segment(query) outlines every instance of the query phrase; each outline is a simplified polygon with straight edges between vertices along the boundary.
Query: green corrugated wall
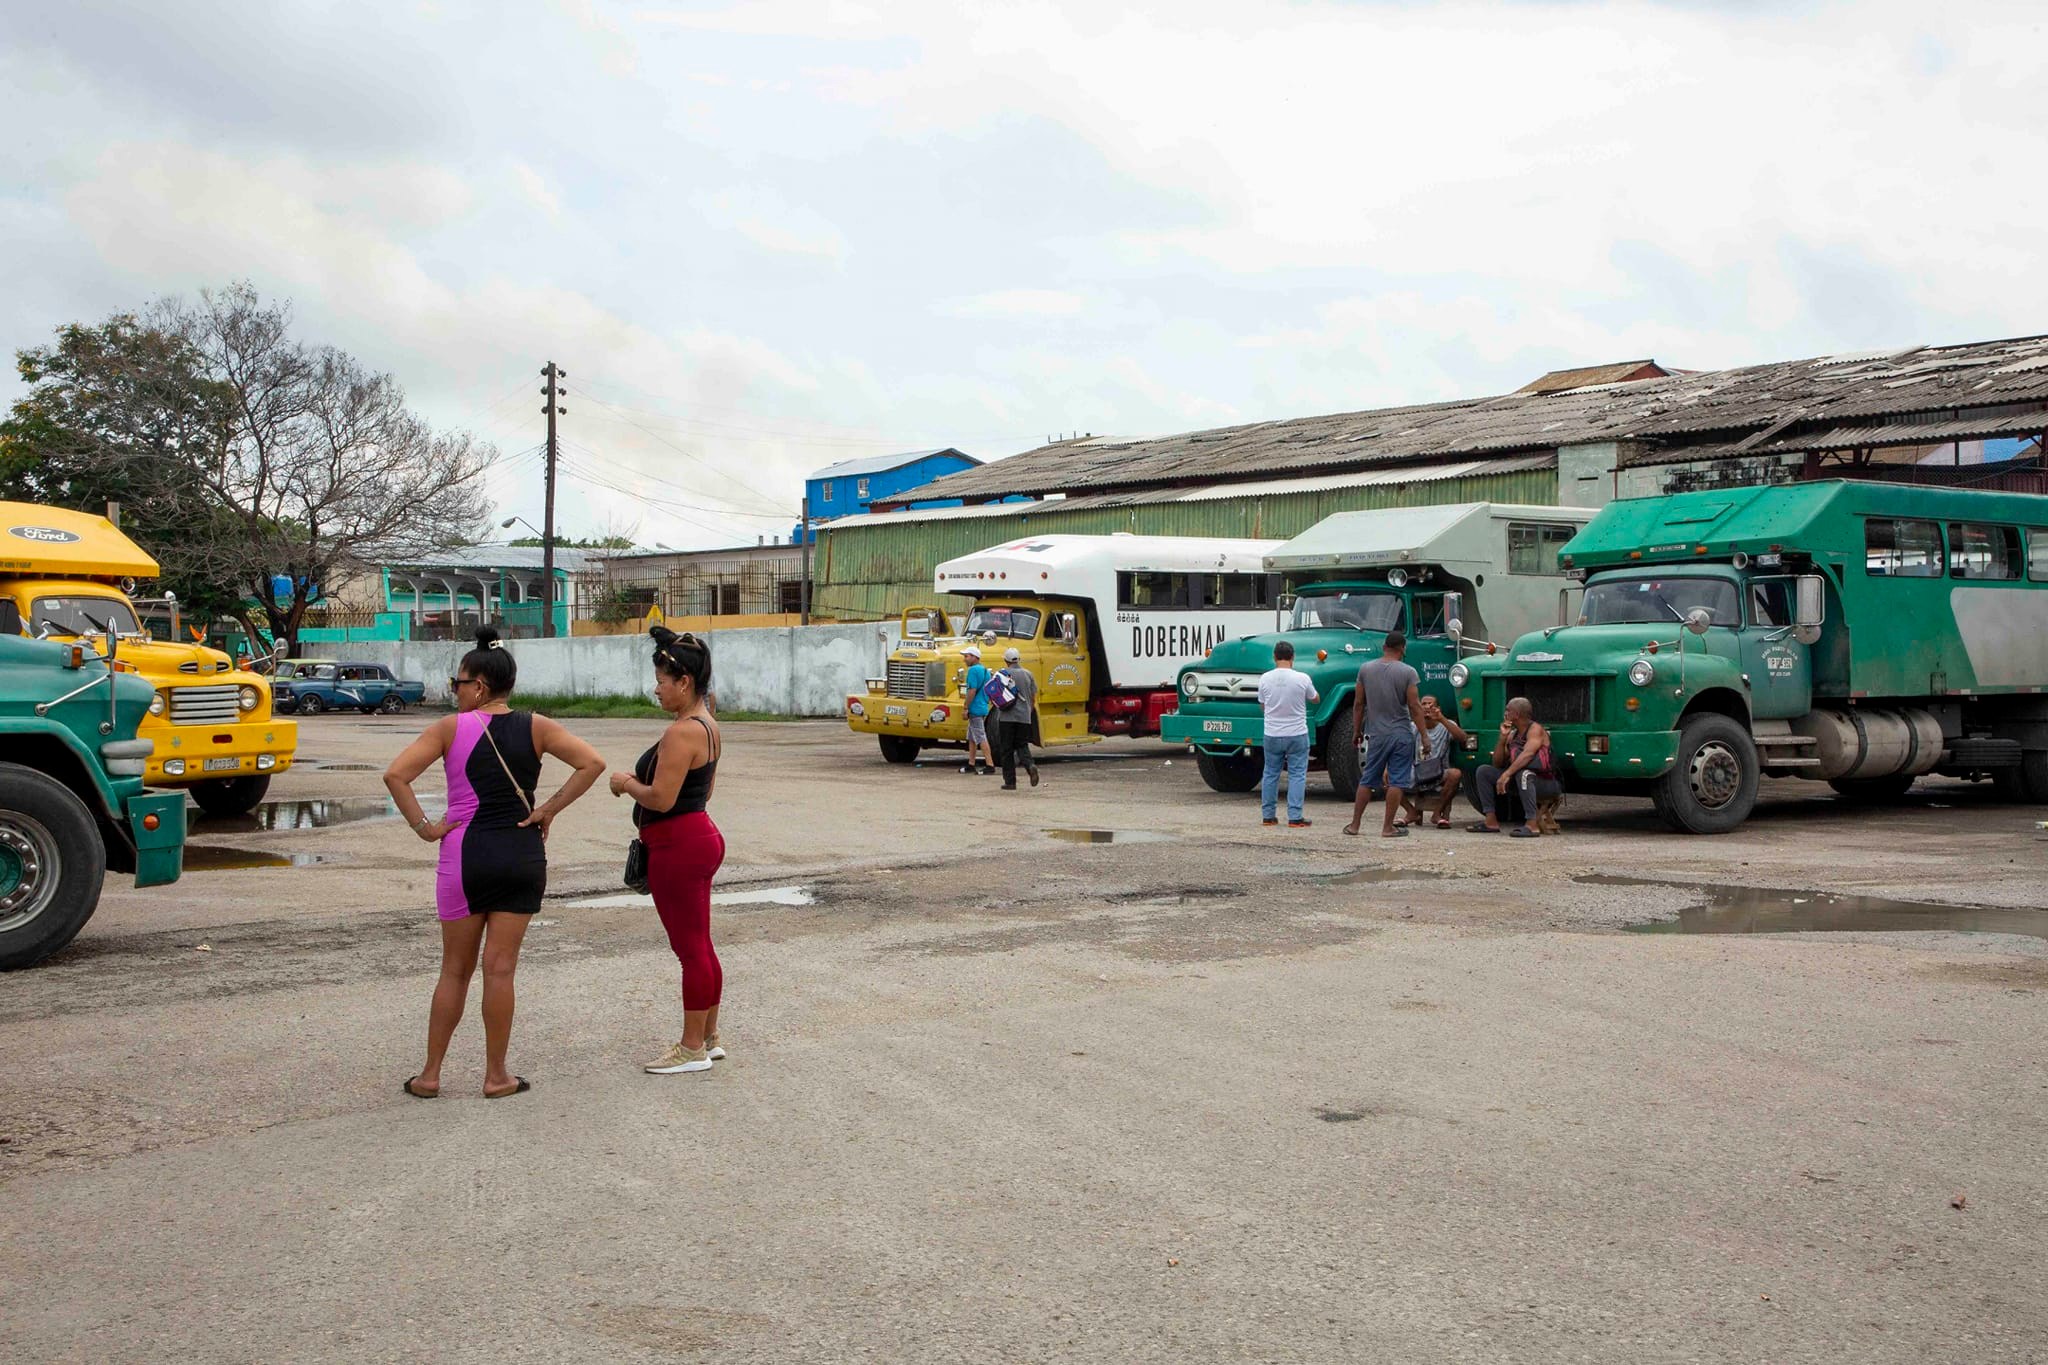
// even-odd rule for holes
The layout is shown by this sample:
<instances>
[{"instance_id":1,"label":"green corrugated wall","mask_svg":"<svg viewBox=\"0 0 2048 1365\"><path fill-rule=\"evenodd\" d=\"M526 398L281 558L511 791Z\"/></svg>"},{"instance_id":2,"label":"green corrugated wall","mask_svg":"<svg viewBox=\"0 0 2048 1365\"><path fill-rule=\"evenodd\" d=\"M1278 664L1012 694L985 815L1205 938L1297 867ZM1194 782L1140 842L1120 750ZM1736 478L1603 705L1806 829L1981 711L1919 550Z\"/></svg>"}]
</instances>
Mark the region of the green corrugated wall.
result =
<instances>
[{"instance_id":1,"label":"green corrugated wall","mask_svg":"<svg viewBox=\"0 0 2048 1365\"><path fill-rule=\"evenodd\" d=\"M1411 483L1393 483L1195 502L1146 503L1114 508L1067 508L1061 503L1018 504L1019 513L1007 516L864 524L859 517L820 530L815 563L814 611L827 619L867 620L893 617L909 606L933 603L932 574L938 563L1028 535L1051 533L1104 534L1125 531L1141 534L1289 539L1337 511L1469 502L1556 504L1556 470L1541 468ZM958 608L964 603L950 598L943 604Z\"/></svg>"}]
</instances>

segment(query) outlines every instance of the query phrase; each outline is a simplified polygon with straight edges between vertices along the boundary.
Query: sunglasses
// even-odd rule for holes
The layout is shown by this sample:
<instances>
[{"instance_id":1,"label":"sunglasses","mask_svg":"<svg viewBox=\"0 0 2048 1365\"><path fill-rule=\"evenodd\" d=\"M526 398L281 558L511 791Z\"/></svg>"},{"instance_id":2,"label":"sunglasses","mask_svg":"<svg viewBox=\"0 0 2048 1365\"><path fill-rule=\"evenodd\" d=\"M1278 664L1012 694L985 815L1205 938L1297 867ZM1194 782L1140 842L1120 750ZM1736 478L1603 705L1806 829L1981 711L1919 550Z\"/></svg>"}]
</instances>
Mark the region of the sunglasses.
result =
<instances>
[{"instance_id":1,"label":"sunglasses","mask_svg":"<svg viewBox=\"0 0 2048 1365\"><path fill-rule=\"evenodd\" d=\"M461 678L450 676L448 680L448 690L452 693L458 691L462 687L478 681L474 678Z\"/></svg>"}]
</instances>

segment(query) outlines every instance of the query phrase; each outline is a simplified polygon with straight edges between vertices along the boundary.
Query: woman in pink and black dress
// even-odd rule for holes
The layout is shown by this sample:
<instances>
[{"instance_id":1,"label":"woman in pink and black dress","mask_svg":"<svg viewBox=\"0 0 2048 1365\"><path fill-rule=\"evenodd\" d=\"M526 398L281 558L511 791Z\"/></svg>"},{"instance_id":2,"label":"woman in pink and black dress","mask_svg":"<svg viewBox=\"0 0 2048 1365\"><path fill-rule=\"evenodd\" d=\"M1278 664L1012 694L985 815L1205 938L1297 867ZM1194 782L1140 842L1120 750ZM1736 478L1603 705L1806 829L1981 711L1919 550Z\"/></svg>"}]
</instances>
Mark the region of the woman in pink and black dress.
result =
<instances>
[{"instance_id":1,"label":"woman in pink and black dress","mask_svg":"<svg viewBox=\"0 0 2048 1365\"><path fill-rule=\"evenodd\" d=\"M482 1009L486 1042L485 1097L503 1098L531 1089L526 1079L510 1074L505 1063L514 1006L513 978L528 919L540 906L546 883L545 836L554 816L584 793L604 771L598 752L551 719L509 707L517 667L493 628L483 627L448 684L458 712L437 721L394 760L384 778L398 808L421 838L440 844L436 896L444 959L431 1002L425 1066L403 1084L407 1094L423 1099L438 1096L444 1055L466 1005L469 983L481 954L484 976ZM449 803L442 820L429 820L421 810L411 785L438 758L444 765ZM575 770L547 802L535 801L543 754L551 754Z\"/></svg>"}]
</instances>

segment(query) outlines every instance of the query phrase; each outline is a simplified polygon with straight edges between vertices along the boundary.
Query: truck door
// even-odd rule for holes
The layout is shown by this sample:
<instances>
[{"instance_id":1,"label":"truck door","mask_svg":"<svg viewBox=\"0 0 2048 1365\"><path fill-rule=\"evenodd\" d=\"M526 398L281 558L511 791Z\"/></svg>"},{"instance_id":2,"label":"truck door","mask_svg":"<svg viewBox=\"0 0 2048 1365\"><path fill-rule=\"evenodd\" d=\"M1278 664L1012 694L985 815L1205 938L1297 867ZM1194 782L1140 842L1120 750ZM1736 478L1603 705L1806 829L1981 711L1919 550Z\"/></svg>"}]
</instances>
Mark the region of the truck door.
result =
<instances>
[{"instance_id":1,"label":"truck door","mask_svg":"<svg viewBox=\"0 0 2048 1365\"><path fill-rule=\"evenodd\" d=\"M1811 663L1808 648L1795 634L1797 578L1789 576L1749 579L1744 586L1744 624L1740 631L1738 648L1742 670L1749 680L1753 715L1760 719L1795 718L1812 709Z\"/></svg>"},{"instance_id":2,"label":"truck door","mask_svg":"<svg viewBox=\"0 0 2048 1365\"><path fill-rule=\"evenodd\" d=\"M1040 682L1040 737L1048 745L1082 740L1090 734L1091 662L1087 648L1088 632L1086 622L1077 608L1068 604L1052 604L1045 615L1038 655L1040 665L1033 670Z\"/></svg>"}]
</instances>

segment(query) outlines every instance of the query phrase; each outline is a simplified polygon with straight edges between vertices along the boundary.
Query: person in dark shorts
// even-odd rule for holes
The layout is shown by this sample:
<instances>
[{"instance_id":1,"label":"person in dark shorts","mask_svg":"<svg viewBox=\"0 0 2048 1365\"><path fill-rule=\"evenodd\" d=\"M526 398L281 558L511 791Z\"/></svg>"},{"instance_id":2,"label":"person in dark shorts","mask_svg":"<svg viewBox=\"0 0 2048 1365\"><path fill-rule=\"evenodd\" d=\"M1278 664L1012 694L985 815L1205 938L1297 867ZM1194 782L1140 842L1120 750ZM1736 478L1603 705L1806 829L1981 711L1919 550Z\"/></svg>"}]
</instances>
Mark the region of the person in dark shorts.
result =
<instances>
[{"instance_id":1,"label":"person in dark shorts","mask_svg":"<svg viewBox=\"0 0 2048 1365\"><path fill-rule=\"evenodd\" d=\"M1505 716L1490 764L1478 767L1471 794L1484 819L1467 827L1471 832L1500 833L1502 815L1520 822L1509 832L1520 839L1541 835L1544 808L1563 796L1549 735L1533 716L1533 706L1526 698L1516 697L1506 703Z\"/></svg>"},{"instance_id":2,"label":"person in dark shorts","mask_svg":"<svg viewBox=\"0 0 2048 1365\"><path fill-rule=\"evenodd\" d=\"M506 1058L514 1009L514 972L530 916L539 909L546 882L545 839L553 818L585 792L604 771L598 752L551 719L510 708L517 667L491 627L483 627L448 684L457 713L438 719L394 760L383 777L398 809L420 838L440 845L435 897L442 936L442 964L429 1011L426 1064L403 1084L406 1093L420 1099L438 1096L446 1050L465 1009L470 980L481 956L484 975L482 1010L486 1044L485 1097L502 1098L531 1089L528 1081L507 1071ZM438 759L444 765L448 808L440 819L424 815L411 785ZM535 801L543 754L552 755L575 770L559 790L545 802Z\"/></svg>"},{"instance_id":3,"label":"person in dark shorts","mask_svg":"<svg viewBox=\"0 0 2048 1365\"><path fill-rule=\"evenodd\" d=\"M650 1074L683 1074L706 1071L726 1056L717 1027L724 975L711 938L711 886L725 854L725 839L707 812L722 751L721 733L706 704L712 675L709 644L692 635L651 626L656 700L673 719L658 742L641 755L633 773L614 772L608 781L612 794L634 799L633 821L647 852L647 877L655 908L681 969L682 1035L663 1055L643 1065Z\"/></svg>"},{"instance_id":4,"label":"person in dark shorts","mask_svg":"<svg viewBox=\"0 0 2048 1365\"><path fill-rule=\"evenodd\" d=\"M1419 674L1404 661L1406 636L1396 629L1385 634L1382 656L1361 666L1353 706L1354 733L1360 736L1364 748L1351 823L1343 829L1346 834L1357 835L1374 789L1385 790L1382 837L1406 836L1408 827L1394 820L1403 802L1403 790L1413 785L1418 735L1424 730L1419 697Z\"/></svg>"}]
</instances>

